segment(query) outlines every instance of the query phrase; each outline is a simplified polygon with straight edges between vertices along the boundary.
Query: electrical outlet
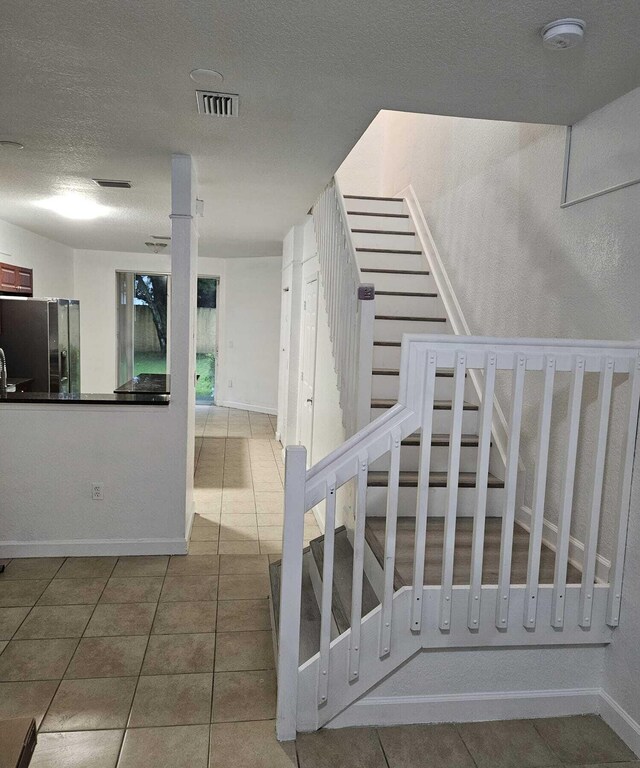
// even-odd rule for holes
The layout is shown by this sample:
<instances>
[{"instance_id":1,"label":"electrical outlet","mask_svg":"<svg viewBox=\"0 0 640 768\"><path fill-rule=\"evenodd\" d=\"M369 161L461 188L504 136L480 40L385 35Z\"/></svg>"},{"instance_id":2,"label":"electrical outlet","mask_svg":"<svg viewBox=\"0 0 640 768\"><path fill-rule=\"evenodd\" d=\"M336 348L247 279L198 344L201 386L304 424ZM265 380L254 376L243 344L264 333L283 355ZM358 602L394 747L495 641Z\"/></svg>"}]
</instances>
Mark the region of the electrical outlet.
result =
<instances>
[{"instance_id":1,"label":"electrical outlet","mask_svg":"<svg viewBox=\"0 0 640 768\"><path fill-rule=\"evenodd\" d=\"M104 487L102 483L93 483L91 487L91 494L92 500L104 500Z\"/></svg>"},{"instance_id":2,"label":"electrical outlet","mask_svg":"<svg viewBox=\"0 0 640 768\"><path fill-rule=\"evenodd\" d=\"M232 379L229 379L228 382L228 388L232 388L233 384L232 383Z\"/></svg>"}]
</instances>

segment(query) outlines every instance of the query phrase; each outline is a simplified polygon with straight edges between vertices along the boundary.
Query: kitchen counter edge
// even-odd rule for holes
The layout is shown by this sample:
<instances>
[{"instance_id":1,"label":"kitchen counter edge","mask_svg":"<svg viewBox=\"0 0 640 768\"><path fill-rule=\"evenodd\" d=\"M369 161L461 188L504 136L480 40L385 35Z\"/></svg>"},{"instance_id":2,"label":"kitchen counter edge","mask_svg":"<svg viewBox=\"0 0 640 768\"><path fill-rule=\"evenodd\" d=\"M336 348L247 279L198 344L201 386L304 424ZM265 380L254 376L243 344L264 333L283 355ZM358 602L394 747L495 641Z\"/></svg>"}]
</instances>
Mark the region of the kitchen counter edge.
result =
<instances>
[{"instance_id":1,"label":"kitchen counter edge","mask_svg":"<svg viewBox=\"0 0 640 768\"><path fill-rule=\"evenodd\" d=\"M67 405L71 404L86 405L138 405L167 406L170 401L170 395L146 394L141 393L133 394L94 394L88 393L72 394L25 392L23 393L9 393L4 397L0 397L0 404L60 404Z\"/></svg>"}]
</instances>

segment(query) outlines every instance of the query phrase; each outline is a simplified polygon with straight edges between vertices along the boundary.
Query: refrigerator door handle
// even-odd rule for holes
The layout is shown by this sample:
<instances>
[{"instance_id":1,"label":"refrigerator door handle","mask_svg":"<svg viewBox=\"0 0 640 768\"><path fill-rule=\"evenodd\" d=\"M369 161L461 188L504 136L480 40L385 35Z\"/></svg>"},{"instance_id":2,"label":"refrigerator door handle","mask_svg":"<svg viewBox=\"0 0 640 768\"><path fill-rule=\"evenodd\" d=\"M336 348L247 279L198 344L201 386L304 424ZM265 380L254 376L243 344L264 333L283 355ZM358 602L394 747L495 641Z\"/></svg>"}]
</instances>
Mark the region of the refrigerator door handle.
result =
<instances>
[{"instance_id":1,"label":"refrigerator door handle","mask_svg":"<svg viewBox=\"0 0 640 768\"><path fill-rule=\"evenodd\" d=\"M61 383L68 381L68 355L66 350L61 350L61 377L60 379Z\"/></svg>"}]
</instances>

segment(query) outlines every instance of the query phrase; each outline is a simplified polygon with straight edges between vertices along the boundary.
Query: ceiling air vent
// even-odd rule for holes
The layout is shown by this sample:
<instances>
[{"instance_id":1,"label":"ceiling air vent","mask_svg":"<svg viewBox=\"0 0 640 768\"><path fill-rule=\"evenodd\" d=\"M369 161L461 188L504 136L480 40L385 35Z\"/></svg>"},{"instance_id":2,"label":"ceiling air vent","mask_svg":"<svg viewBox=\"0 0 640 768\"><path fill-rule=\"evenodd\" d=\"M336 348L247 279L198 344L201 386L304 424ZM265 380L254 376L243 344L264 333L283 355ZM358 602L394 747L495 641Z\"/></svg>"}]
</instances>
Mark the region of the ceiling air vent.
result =
<instances>
[{"instance_id":1,"label":"ceiling air vent","mask_svg":"<svg viewBox=\"0 0 640 768\"><path fill-rule=\"evenodd\" d=\"M199 114L224 117L234 117L238 115L239 97L237 94L230 94L208 91L197 90L196 94Z\"/></svg>"},{"instance_id":2,"label":"ceiling air vent","mask_svg":"<svg viewBox=\"0 0 640 768\"><path fill-rule=\"evenodd\" d=\"M91 180L93 180L98 186L108 188L128 189L132 187L131 183L130 181L122 180L100 179L95 178Z\"/></svg>"}]
</instances>

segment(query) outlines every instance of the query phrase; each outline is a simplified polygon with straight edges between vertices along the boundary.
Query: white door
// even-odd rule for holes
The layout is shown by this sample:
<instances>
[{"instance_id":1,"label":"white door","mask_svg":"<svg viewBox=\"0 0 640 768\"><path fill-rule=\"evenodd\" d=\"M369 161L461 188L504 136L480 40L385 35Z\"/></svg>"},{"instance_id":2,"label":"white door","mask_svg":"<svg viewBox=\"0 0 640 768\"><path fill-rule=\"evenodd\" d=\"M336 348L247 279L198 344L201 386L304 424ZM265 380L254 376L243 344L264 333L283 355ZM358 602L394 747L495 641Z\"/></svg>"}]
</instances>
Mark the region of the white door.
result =
<instances>
[{"instance_id":1,"label":"white door","mask_svg":"<svg viewBox=\"0 0 640 768\"><path fill-rule=\"evenodd\" d=\"M305 284L303 312L302 361L300 392L300 418L299 443L307 448L307 464L311 466L311 452L313 425L313 408L315 373L318 290L318 281L317 277Z\"/></svg>"}]
</instances>

